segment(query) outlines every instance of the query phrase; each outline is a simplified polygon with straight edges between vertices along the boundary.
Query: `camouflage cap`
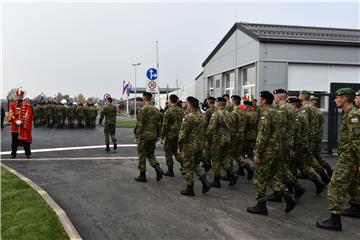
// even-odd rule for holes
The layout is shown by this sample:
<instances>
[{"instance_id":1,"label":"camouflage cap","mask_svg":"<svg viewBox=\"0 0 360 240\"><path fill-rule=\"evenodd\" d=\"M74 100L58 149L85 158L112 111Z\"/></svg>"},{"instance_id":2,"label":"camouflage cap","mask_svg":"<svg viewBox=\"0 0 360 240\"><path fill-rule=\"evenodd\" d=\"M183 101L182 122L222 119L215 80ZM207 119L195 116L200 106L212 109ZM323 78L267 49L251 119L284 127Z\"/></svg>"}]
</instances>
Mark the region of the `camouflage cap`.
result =
<instances>
[{"instance_id":1,"label":"camouflage cap","mask_svg":"<svg viewBox=\"0 0 360 240\"><path fill-rule=\"evenodd\" d=\"M310 92L306 90L302 90L298 93L301 94L305 95L310 96Z\"/></svg>"},{"instance_id":2,"label":"camouflage cap","mask_svg":"<svg viewBox=\"0 0 360 240\"><path fill-rule=\"evenodd\" d=\"M311 96L309 100L312 101L319 101L319 97L315 96Z\"/></svg>"},{"instance_id":3,"label":"camouflage cap","mask_svg":"<svg viewBox=\"0 0 360 240\"><path fill-rule=\"evenodd\" d=\"M355 96L360 96L360 90L359 90L355 93L357 95Z\"/></svg>"},{"instance_id":4,"label":"camouflage cap","mask_svg":"<svg viewBox=\"0 0 360 240\"><path fill-rule=\"evenodd\" d=\"M350 88L341 88L337 90L335 94L338 96L353 94L355 92Z\"/></svg>"}]
</instances>

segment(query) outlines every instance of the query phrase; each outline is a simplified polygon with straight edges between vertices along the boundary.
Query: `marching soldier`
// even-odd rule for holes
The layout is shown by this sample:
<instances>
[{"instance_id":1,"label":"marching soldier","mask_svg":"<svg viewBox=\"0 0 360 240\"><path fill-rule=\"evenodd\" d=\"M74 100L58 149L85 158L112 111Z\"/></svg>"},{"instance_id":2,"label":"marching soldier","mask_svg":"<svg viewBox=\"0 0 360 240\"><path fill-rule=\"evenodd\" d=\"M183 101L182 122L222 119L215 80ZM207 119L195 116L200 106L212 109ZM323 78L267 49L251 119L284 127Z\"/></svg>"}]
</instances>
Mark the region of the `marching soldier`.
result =
<instances>
[{"instance_id":1,"label":"marching soldier","mask_svg":"<svg viewBox=\"0 0 360 240\"><path fill-rule=\"evenodd\" d=\"M112 104L113 100L110 96L107 99L107 104L103 109L101 113L99 121L99 125L101 126L103 120L105 117L104 131L106 148L105 149L106 152L110 152L110 151L109 142L110 144L109 136L110 136L113 143L113 148L115 152L117 149L117 141L115 132L116 128L116 120L117 110L116 106Z\"/></svg>"},{"instance_id":2,"label":"marching soldier","mask_svg":"<svg viewBox=\"0 0 360 240\"><path fill-rule=\"evenodd\" d=\"M76 102L72 102L74 103L70 103L67 109L67 113L66 113L69 126L69 128L74 128L74 122L76 118Z\"/></svg>"},{"instance_id":3,"label":"marching soldier","mask_svg":"<svg viewBox=\"0 0 360 240\"><path fill-rule=\"evenodd\" d=\"M62 102L61 102L56 106L56 110L57 120L58 128L63 128L66 116L66 108Z\"/></svg>"},{"instance_id":4,"label":"marching soldier","mask_svg":"<svg viewBox=\"0 0 360 240\"><path fill-rule=\"evenodd\" d=\"M46 104L43 102L41 102L40 105L40 113L41 111L40 124L42 126L46 126Z\"/></svg>"},{"instance_id":5,"label":"marching soldier","mask_svg":"<svg viewBox=\"0 0 360 240\"><path fill-rule=\"evenodd\" d=\"M267 215L266 199L266 191L267 187L273 179L274 175L279 169L279 157L281 157L281 127L278 122L279 114L277 110L271 107L274 97L269 91L262 91L260 94L260 105L263 110L259 124L259 130L256 141L254 162L257 166L255 172L254 187L255 185L257 205L253 207L248 207L247 210L249 213ZM286 202L286 207L285 212L287 213L295 208L296 202L288 192L287 188L279 180L277 185L272 184L272 187L275 192L279 192Z\"/></svg>"},{"instance_id":6,"label":"marching soldier","mask_svg":"<svg viewBox=\"0 0 360 240\"><path fill-rule=\"evenodd\" d=\"M96 121L97 115L98 113L97 108L94 104L90 104L89 109L89 116L90 126L91 128L95 128L96 126Z\"/></svg>"},{"instance_id":7,"label":"marching soldier","mask_svg":"<svg viewBox=\"0 0 360 240\"><path fill-rule=\"evenodd\" d=\"M168 102L168 109L165 111L163 121L161 136L161 142L164 146L166 162L168 168L167 172L165 172L164 176L174 177L173 164L174 166L173 154L175 158L180 164L183 169L183 164L180 156L177 152L178 144L178 138L181 125L182 121L184 117L184 113L183 109L177 106L178 97L175 95L170 95Z\"/></svg>"},{"instance_id":8,"label":"marching soldier","mask_svg":"<svg viewBox=\"0 0 360 240\"><path fill-rule=\"evenodd\" d=\"M221 169L223 168L227 173L227 175L230 181L228 186L233 186L238 181L238 176L234 175L232 168L230 152L231 138L231 133L233 129L231 117L229 112L225 108L226 101L223 97L218 97L216 105L216 111L211 117L207 132L207 137L210 138L212 143L211 148L211 154L212 166L214 173L214 180L212 183L212 187L221 188L220 177L221 179Z\"/></svg>"},{"instance_id":9,"label":"marching soldier","mask_svg":"<svg viewBox=\"0 0 360 240\"><path fill-rule=\"evenodd\" d=\"M35 103L34 110L34 127L37 128L41 125L41 110L40 103Z\"/></svg>"},{"instance_id":10,"label":"marching soldier","mask_svg":"<svg viewBox=\"0 0 360 240\"><path fill-rule=\"evenodd\" d=\"M84 128L84 120L85 114L84 105L81 103L80 103L77 108L77 117L78 127L80 128Z\"/></svg>"},{"instance_id":11,"label":"marching soldier","mask_svg":"<svg viewBox=\"0 0 360 240\"><path fill-rule=\"evenodd\" d=\"M160 167L160 165L156 159L154 152L156 147L156 143L161 134L161 126L160 115L159 110L155 107L151 105L152 94L148 92L144 92L143 97L144 105L141 107L137 116L137 121L136 126L134 130L135 134L135 143L138 144L137 151L138 149L138 156L139 160L138 165L138 170L140 171L140 175L134 179L137 181L142 182L147 182L146 175L146 160L148 160L151 166L155 169L157 178L156 176L157 181L161 180L163 175L163 171Z\"/></svg>"},{"instance_id":12,"label":"marching soldier","mask_svg":"<svg viewBox=\"0 0 360 240\"><path fill-rule=\"evenodd\" d=\"M45 108L46 116L46 123L48 128L52 128L54 124L54 122L55 108L52 102L50 100Z\"/></svg>"},{"instance_id":13,"label":"marching soldier","mask_svg":"<svg viewBox=\"0 0 360 240\"><path fill-rule=\"evenodd\" d=\"M187 100L188 103L187 108L189 113L185 116L183 121L181 125L181 129L179 135L179 147L178 152L183 153L184 159L183 157L184 171L187 185L186 189L181 191L181 195L191 196L195 196L194 189L194 172L199 178L202 183L202 193L205 193L209 191L211 187L206 178L205 174L200 167L199 164L202 157L202 150L204 146L204 141L205 125L204 118L202 114L199 110L199 102L196 98L192 97L188 97Z\"/></svg>"},{"instance_id":14,"label":"marching soldier","mask_svg":"<svg viewBox=\"0 0 360 240\"><path fill-rule=\"evenodd\" d=\"M360 217L360 112L353 106L354 92L351 88L341 88L336 91L336 98L335 100L337 107L341 107L344 113L341 126L338 142L338 152L339 156L334 168L330 184L328 190L328 205L331 215L329 219L317 222L317 226L324 229L342 231L341 215L349 217ZM351 196L350 204L350 208L343 210L343 203L347 193Z\"/></svg>"},{"instance_id":15,"label":"marching soldier","mask_svg":"<svg viewBox=\"0 0 360 240\"><path fill-rule=\"evenodd\" d=\"M85 103L84 108L84 117L85 125L86 127L90 127L90 111L91 113L90 107L90 103Z\"/></svg>"},{"instance_id":16,"label":"marching soldier","mask_svg":"<svg viewBox=\"0 0 360 240\"><path fill-rule=\"evenodd\" d=\"M207 172L210 170L211 166L211 147L212 143L211 138L208 137L206 131L207 133L208 126L210 122L211 117L216 110L215 103L216 99L213 97L208 97L207 100L207 108L205 112L205 147L204 154L205 158L204 165L205 171Z\"/></svg>"},{"instance_id":17,"label":"marching soldier","mask_svg":"<svg viewBox=\"0 0 360 240\"><path fill-rule=\"evenodd\" d=\"M221 96L223 97L221 98L224 98L226 102L225 106L225 110L228 110L226 111L231 112L233 110L233 106L232 108L229 94L225 94Z\"/></svg>"}]
</instances>

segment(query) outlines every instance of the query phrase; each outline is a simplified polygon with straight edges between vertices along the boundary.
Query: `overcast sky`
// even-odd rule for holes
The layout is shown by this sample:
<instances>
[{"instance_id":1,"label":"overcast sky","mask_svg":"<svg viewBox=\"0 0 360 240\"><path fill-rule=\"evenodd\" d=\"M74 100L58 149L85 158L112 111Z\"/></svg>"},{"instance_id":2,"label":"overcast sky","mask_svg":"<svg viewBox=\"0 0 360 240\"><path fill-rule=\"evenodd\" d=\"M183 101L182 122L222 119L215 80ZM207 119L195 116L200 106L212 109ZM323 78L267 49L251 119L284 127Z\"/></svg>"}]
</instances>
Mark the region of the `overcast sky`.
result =
<instances>
[{"instance_id":1,"label":"overcast sky","mask_svg":"<svg viewBox=\"0 0 360 240\"><path fill-rule=\"evenodd\" d=\"M359 4L355 2L341 3L210 3L32 3L13 3L7 2L3 4L2 21L3 32L2 39L2 97L13 87L24 86L28 97L33 97L42 92L53 97L56 92L68 93L72 96L82 93L87 97L94 96L102 97L105 93L110 93L117 98L121 98L122 80L134 80L134 70L131 64L141 62L138 72L138 86L145 86L145 70L156 65L155 42L159 40L160 80L160 87L175 87L176 76L183 85L189 85L202 70L201 64L235 22L240 21L281 24L319 26L346 28L359 28Z\"/></svg>"}]
</instances>

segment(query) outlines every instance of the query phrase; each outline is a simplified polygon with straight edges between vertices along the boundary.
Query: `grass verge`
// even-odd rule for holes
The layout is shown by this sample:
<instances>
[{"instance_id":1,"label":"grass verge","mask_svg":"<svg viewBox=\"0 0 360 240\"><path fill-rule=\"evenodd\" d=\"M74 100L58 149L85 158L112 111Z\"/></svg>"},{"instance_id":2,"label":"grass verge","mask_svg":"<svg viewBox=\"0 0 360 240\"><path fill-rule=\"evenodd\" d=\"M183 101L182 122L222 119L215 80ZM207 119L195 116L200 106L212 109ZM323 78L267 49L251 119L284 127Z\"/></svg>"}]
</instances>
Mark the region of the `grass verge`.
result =
<instances>
[{"instance_id":1,"label":"grass verge","mask_svg":"<svg viewBox=\"0 0 360 240\"><path fill-rule=\"evenodd\" d=\"M22 240L36 239L37 240L58 240L69 239L62 227L56 215L49 207L39 194L32 189L27 184L5 169L1 168L1 235L3 240L11 239Z\"/></svg>"}]
</instances>

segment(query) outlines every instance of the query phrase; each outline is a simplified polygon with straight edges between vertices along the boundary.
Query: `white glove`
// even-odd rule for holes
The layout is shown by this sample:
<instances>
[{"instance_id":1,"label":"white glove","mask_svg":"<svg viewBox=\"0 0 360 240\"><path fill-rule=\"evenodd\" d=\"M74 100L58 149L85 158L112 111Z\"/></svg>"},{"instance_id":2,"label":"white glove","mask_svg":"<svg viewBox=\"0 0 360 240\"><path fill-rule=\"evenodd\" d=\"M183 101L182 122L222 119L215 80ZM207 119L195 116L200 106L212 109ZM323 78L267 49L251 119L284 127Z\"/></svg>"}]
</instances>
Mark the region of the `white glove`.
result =
<instances>
[{"instance_id":1,"label":"white glove","mask_svg":"<svg viewBox=\"0 0 360 240\"><path fill-rule=\"evenodd\" d=\"M20 126L22 123L22 121L21 120L17 120L16 123L16 125Z\"/></svg>"}]
</instances>

